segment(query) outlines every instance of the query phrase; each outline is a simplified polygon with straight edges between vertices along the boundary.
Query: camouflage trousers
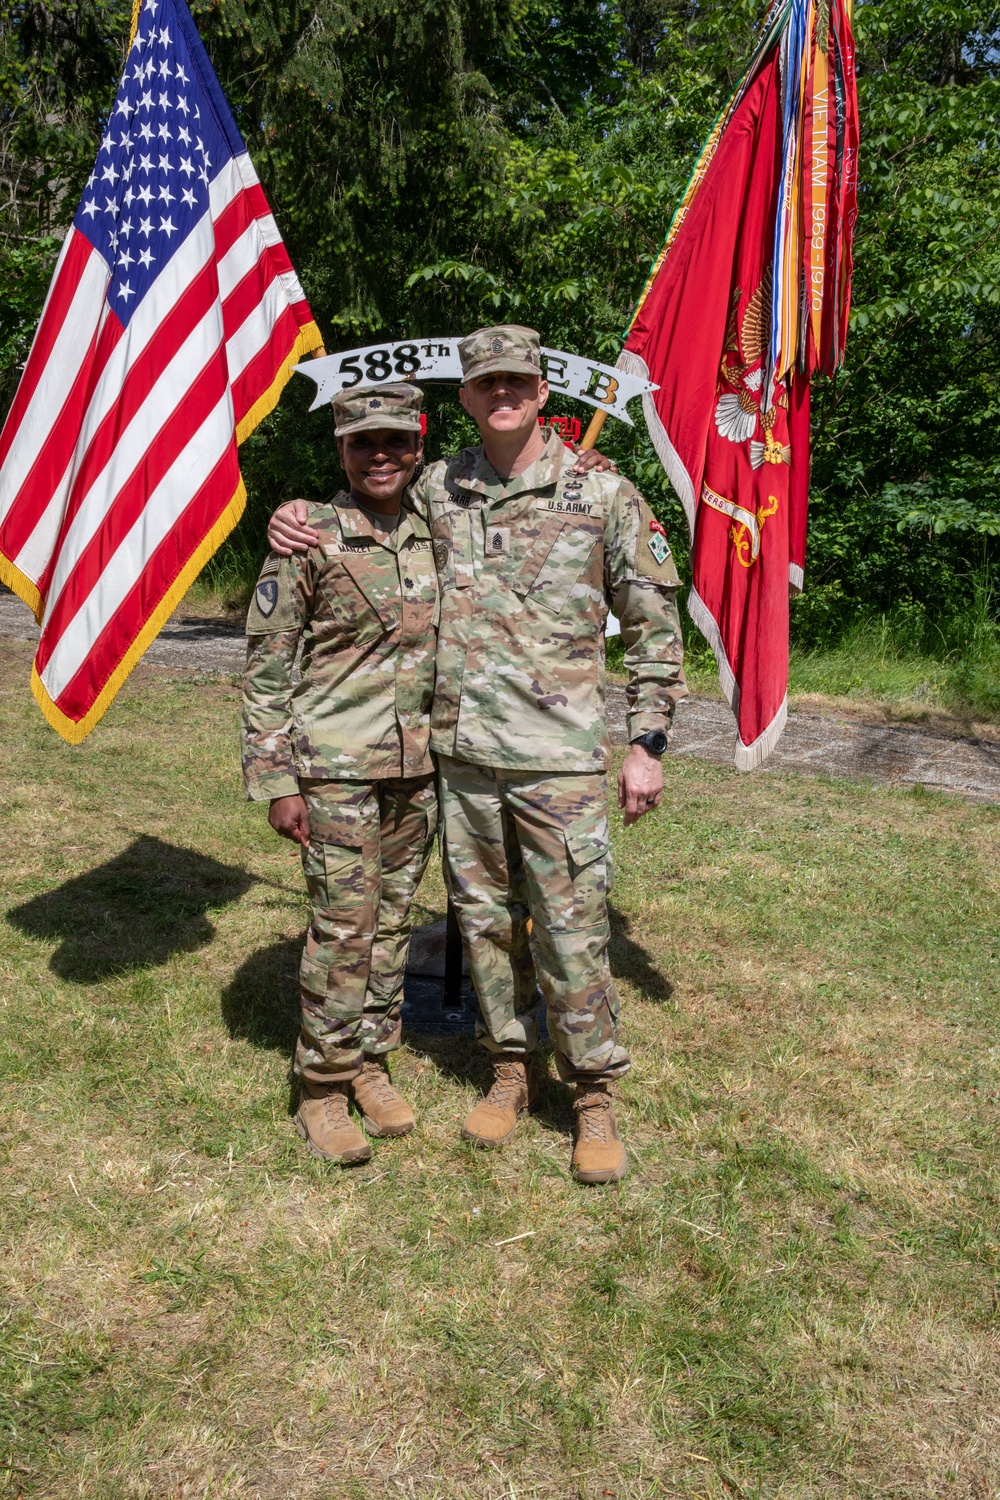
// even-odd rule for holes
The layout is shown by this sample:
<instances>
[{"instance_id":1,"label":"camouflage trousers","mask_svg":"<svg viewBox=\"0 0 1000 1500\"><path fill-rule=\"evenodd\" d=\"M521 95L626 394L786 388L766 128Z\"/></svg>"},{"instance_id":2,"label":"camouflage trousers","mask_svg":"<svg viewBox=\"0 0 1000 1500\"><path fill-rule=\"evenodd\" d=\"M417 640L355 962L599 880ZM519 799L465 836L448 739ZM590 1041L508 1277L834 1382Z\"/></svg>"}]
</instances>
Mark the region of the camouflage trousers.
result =
<instances>
[{"instance_id":1,"label":"camouflage trousers","mask_svg":"<svg viewBox=\"0 0 1000 1500\"><path fill-rule=\"evenodd\" d=\"M428 861L437 824L437 799L433 776L379 780L369 783L342 781L304 781L299 785L309 812L310 840L301 857L313 913L300 965L301 1027L295 1062L295 1072L315 1082L349 1080L359 1074L365 1055L383 1054L400 1045L403 979L412 925L410 908Z\"/></svg>"},{"instance_id":2,"label":"camouflage trousers","mask_svg":"<svg viewBox=\"0 0 1000 1500\"><path fill-rule=\"evenodd\" d=\"M609 923L607 905L610 871L606 776L597 774L539 773L486 768L439 756L440 797L445 839L445 870L480 1004L479 1037L492 1052L526 1055L537 1046L536 991L541 990L560 1077L570 1081L620 1077L631 1066L628 1054L618 1043L619 1000L608 962Z\"/></svg>"}]
</instances>

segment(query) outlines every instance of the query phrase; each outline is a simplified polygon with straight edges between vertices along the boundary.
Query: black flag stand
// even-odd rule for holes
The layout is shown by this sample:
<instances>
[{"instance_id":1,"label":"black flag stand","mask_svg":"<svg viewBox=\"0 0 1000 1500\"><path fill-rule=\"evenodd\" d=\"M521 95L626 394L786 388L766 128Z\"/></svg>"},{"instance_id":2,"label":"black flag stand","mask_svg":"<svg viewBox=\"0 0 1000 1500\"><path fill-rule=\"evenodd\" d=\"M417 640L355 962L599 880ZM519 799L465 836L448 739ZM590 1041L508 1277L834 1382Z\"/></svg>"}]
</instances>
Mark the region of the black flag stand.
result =
<instances>
[{"instance_id":1,"label":"black flag stand","mask_svg":"<svg viewBox=\"0 0 1000 1500\"><path fill-rule=\"evenodd\" d=\"M463 952L461 935L455 909L449 895L447 906L444 987L444 1011L454 1013L461 1011L462 1007Z\"/></svg>"}]
</instances>

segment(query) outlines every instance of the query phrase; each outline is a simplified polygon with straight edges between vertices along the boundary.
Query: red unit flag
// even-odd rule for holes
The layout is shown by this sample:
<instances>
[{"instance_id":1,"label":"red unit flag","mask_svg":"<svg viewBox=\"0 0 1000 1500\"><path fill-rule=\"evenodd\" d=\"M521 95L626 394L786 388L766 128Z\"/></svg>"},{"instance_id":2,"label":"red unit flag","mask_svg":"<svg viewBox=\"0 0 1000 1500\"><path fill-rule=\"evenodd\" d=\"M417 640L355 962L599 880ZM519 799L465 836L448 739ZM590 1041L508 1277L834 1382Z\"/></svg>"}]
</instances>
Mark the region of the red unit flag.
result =
<instances>
[{"instance_id":1,"label":"red unit flag","mask_svg":"<svg viewBox=\"0 0 1000 1500\"><path fill-rule=\"evenodd\" d=\"M831 371L842 359L849 303L851 234L856 214L857 116L849 10L844 0L788 0L772 5L757 54L707 142L627 330L620 365L659 384L643 401L652 440L689 517L693 580L687 609L715 652L722 686L738 720L736 764L745 770L762 763L780 737L787 712L789 590L803 583L809 466L809 376L814 370Z\"/></svg>"},{"instance_id":2,"label":"red unit flag","mask_svg":"<svg viewBox=\"0 0 1000 1500\"><path fill-rule=\"evenodd\" d=\"M238 521L246 502L236 447L274 406L297 357L322 343L250 159L184 0L144 0L100 152L61 252L32 349L0 439L0 576L33 610L42 628L32 680L33 691L50 723L72 744L85 738L210 555Z\"/></svg>"}]
</instances>

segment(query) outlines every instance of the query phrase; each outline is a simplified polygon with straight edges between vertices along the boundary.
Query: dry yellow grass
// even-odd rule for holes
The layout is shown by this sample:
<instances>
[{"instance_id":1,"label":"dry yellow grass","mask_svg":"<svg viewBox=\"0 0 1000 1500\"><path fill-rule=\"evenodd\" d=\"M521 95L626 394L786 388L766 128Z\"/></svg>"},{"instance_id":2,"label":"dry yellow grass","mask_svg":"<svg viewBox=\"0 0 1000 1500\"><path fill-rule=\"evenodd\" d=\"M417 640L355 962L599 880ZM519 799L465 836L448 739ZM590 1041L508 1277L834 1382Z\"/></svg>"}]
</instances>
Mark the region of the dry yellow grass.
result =
<instances>
[{"instance_id":1,"label":"dry yellow grass","mask_svg":"<svg viewBox=\"0 0 1000 1500\"><path fill-rule=\"evenodd\" d=\"M997 944L998 811L932 796L669 762L665 810L627 834L616 828L615 961L635 1068L620 1092L633 1172L619 1188L583 1191L568 1178L568 1097L556 1082L507 1152L479 1156L458 1140L458 1122L484 1080L484 1059L470 1041L411 1037L396 1070L421 1119L413 1138L377 1144L371 1165L348 1175L310 1160L289 1124L295 960L305 916L296 858L240 798L233 685L177 683L141 670L88 743L74 751L57 742L26 695L27 648L0 649L4 913L0 944L3 1028L0 1488L13 1497L244 1500L644 1500L648 1497L986 1497L1000 1494ZM420 893L424 918L443 910L438 875Z\"/></svg>"}]
</instances>

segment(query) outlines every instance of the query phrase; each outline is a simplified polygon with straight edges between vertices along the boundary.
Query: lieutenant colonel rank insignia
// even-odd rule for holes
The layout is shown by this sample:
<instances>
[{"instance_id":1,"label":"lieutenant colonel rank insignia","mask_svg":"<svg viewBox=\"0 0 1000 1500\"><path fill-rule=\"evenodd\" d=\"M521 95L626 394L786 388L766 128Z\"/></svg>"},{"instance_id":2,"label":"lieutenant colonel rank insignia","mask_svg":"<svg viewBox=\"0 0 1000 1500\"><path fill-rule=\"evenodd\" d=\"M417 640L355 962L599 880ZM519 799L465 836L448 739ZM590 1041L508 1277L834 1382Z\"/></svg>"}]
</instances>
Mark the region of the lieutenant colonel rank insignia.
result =
<instances>
[{"instance_id":1,"label":"lieutenant colonel rank insignia","mask_svg":"<svg viewBox=\"0 0 1000 1500\"><path fill-rule=\"evenodd\" d=\"M278 599L278 581L274 578L266 578L258 583L256 589L256 602L261 615L267 618L273 613Z\"/></svg>"},{"instance_id":2,"label":"lieutenant colonel rank insignia","mask_svg":"<svg viewBox=\"0 0 1000 1500\"><path fill-rule=\"evenodd\" d=\"M670 555L670 549L665 537L657 530L648 540L649 549L657 563L661 566Z\"/></svg>"}]
</instances>

